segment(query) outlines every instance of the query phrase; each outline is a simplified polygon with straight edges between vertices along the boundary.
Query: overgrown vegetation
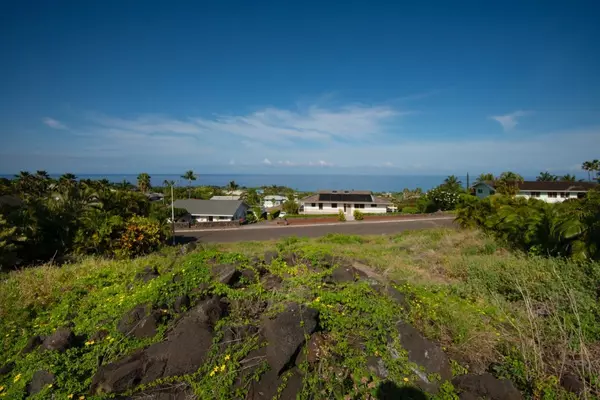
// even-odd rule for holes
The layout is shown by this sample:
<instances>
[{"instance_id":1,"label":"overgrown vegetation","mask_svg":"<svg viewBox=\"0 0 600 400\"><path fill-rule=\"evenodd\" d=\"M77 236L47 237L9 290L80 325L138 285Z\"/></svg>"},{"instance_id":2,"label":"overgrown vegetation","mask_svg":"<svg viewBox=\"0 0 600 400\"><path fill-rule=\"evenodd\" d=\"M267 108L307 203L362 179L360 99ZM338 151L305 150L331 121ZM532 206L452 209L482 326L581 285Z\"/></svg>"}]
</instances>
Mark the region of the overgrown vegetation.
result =
<instances>
[{"instance_id":1,"label":"overgrown vegetation","mask_svg":"<svg viewBox=\"0 0 600 400\"><path fill-rule=\"evenodd\" d=\"M251 308L264 302L276 306L291 300L317 309L328 333L324 339L324 355L315 367L303 364L305 377L300 398L369 398L382 381L366 368L366 357L379 354L389 367L390 380L400 386L411 385L415 378L401 348L390 349L387 337L397 319L407 320L442 345L453 360L455 374L490 370L497 376L510 378L529 399L558 399L579 398L563 390L560 379L569 373L580 378L589 399L600 389L600 304L597 290L600 279L600 264L593 262L577 262L509 252L499 242L477 231L437 229L375 237L332 234L319 239L287 238L279 242L250 242L210 246L182 257L174 248L133 260L109 261L93 257L59 268L47 265L0 275L0 338L0 366L14 361L12 372L0 377L0 386L7 399L24 398L26 386L37 369L48 369L57 375L55 383L38 394L37 398L89 397L89 385L100 360L108 363L160 339L175 314L173 308L176 297L187 293L194 299L204 294L196 288L202 287L236 300L228 316L217 325L214 350L196 373L171 379L168 384L187 383L201 399L227 399L240 397L233 385L245 366L239 362L259 345L255 336L220 347L226 327L256 323ZM310 265L327 255L361 261L386 282L395 281L411 306L407 309L400 308L384 296L377 295L364 280L335 287L323 282L329 271L311 269ZM208 268L215 263L236 263L242 268L251 267L250 258L272 249L306 261L293 264L280 257L266 268L284 280L279 290L265 290L260 282L249 281L241 287L231 288L211 281ZM155 338L134 340L119 333L115 325L124 313L141 302L159 305L165 317ZM49 334L59 327L71 324L83 343L63 353L37 351L24 356L19 353L31 336ZM146 283L134 278L147 265L156 266L161 276ZM437 398L456 399L452 388L444 387ZM104 339L90 339L102 328L108 332ZM334 378L343 373L344 379Z\"/></svg>"},{"instance_id":2,"label":"overgrown vegetation","mask_svg":"<svg viewBox=\"0 0 600 400\"><path fill-rule=\"evenodd\" d=\"M169 234L169 229L165 222L171 211L162 203L151 204L145 195L128 189L117 188L105 181L77 180L73 174L65 174L59 180L51 179L43 170L33 174L22 172L14 180L0 180L0 269L13 266L60 259L71 254L93 254L127 256L146 254L157 249ZM146 179L141 174L141 182Z\"/></svg>"},{"instance_id":3,"label":"overgrown vegetation","mask_svg":"<svg viewBox=\"0 0 600 400\"><path fill-rule=\"evenodd\" d=\"M464 227L476 226L517 248L530 253L551 256L567 256L579 260L600 259L600 191L596 189L588 192L585 198L568 200L561 203L549 203L533 198L512 197L497 195L491 196L481 200L473 196L463 195L457 211L456 221Z\"/></svg>"}]
</instances>

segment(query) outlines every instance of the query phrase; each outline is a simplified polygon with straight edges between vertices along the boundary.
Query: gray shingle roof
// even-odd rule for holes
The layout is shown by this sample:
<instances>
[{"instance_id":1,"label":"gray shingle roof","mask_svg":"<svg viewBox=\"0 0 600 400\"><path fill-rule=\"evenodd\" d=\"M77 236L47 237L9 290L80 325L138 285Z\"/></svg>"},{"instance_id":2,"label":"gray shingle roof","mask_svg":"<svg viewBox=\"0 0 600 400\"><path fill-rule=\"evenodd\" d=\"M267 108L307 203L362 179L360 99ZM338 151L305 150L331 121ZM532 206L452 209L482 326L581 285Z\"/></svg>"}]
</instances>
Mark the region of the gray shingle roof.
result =
<instances>
[{"instance_id":1,"label":"gray shingle roof","mask_svg":"<svg viewBox=\"0 0 600 400\"><path fill-rule=\"evenodd\" d=\"M233 216L241 205L244 203L240 200L210 200L188 199L179 199L174 202L174 206L177 208L182 208L187 210L190 214L195 215L218 216Z\"/></svg>"}]
</instances>

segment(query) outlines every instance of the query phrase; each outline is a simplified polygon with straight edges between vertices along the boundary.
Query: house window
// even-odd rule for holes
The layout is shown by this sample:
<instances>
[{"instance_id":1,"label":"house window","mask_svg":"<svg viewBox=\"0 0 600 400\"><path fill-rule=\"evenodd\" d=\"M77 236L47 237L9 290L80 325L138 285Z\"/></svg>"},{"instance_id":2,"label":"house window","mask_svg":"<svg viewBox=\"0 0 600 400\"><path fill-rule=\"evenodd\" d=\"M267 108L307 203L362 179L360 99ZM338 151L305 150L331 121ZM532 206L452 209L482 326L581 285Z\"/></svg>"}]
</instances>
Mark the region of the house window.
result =
<instances>
[{"instance_id":1,"label":"house window","mask_svg":"<svg viewBox=\"0 0 600 400\"><path fill-rule=\"evenodd\" d=\"M364 204L354 204L354 208L364 208Z\"/></svg>"},{"instance_id":2,"label":"house window","mask_svg":"<svg viewBox=\"0 0 600 400\"><path fill-rule=\"evenodd\" d=\"M585 198L585 193L577 193L577 198L580 199Z\"/></svg>"},{"instance_id":3,"label":"house window","mask_svg":"<svg viewBox=\"0 0 600 400\"><path fill-rule=\"evenodd\" d=\"M548 198L557 198L557 193L555 192L548 192Z\"/></svg>"},{"instance_id":4,"label":"house window","mask_svg":"<svg viewBox=\"0 0 600 400\"><path fill-rule=\"evenodd\" d=\"M531 192L530 196L533 197L538 197L538 199L541 195L540 192Z\"/></svg>"},{"instance_id":5,"label":"house window","mask_svg":"<svg viewBox=\"0 0 600 400\"><path fill-rule=\"evenodd\" d=\"M316 207L316 203L311 203L311 207Z\"/></svg>"},{"instance_id":6,"label":"house window","mask_svg":"<svg viewBox=\"0 0 600 400\"><path fill-rule=\"evenodd\" d=\"M477 193L482 194L483 193L483 189L479 188L478 190L477 188Z\"/></svg>"},{"instance_id":7,"label":"house window","mask_svg":"<svg viewBox=\"0 0 600 400\"><path fill-rule=\"evenodd\" d=\"M561 198L569 198L569 193L567 192L561 192L560 195Z\"/></svg>"},{"instance_id":8,"label":"house window","mask_svg":"<svg viewBox=\"0 0 600 400\"><path fill-rule=\"evenodd\" d=\"M371 204L372 209L373 208L376 208L377 206L377 204Z\"/></svg>"},{"instance_id":9,"label":"house window","mask_svg":"<svg viewBox=\"0 0 600 400\"><path fill-rule=\"evenodd\" d=\"M337 208L337 203L332 203L331 206L331 208Z\"/></svg>"},{"instance_id":10,"label":"house window","mask_svg":"<svg viewBox=\"0 0 600 400\"><path fill-rule=\"evenodd\" d=\"M322 210L323 208L323 203L319 203L319 210Z\"/></svg>"}]
</instances>

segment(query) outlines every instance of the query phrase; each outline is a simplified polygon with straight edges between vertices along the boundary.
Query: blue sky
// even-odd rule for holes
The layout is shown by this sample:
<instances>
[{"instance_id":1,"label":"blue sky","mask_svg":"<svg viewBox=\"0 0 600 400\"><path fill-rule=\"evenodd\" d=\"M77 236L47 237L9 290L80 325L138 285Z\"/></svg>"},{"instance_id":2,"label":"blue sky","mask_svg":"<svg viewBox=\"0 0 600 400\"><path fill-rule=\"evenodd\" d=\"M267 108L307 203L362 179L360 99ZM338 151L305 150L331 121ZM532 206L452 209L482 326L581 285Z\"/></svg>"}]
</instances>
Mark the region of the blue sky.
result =
<instances>
[{"instance_id":1,"label":"blue sky","mask_svg":"<svg viewBox=\"0 0 600 400\"><path fill-rule=\"evenodd\" d=\"M0 173L12 173L23 169L83 173L177 173L190 168L200 173L305 173L458 174L516 170L528 175L542 170L580 173L581 161L600 157L600 3L580 1L367 2L157 1L21 1L5 3L0 18Z\"/></svg>"}]
</instances>

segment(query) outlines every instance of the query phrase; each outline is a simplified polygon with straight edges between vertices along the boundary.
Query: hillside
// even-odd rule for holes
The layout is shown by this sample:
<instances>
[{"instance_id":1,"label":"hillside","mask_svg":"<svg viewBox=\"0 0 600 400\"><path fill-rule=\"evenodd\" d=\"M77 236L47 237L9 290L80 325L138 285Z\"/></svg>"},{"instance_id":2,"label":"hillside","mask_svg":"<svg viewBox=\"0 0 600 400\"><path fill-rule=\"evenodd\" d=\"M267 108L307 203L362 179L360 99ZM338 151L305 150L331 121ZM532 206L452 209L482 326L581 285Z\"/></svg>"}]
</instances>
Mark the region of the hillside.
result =
<instances>
[{"instance_id":1,"label":"hillside","mask_svg":"<svg viewBox=\"0 0 600 400\"><path fill-rule=\"evenodd\" d=\"M436 229L390 236L367 237L332 235L317 239L289 238L279 242L253 242L169 249L130 261L114 261L91 257L62 267L48 265L0 275L0 398L100 399L114 397L140 399L285 399L377 399L410 398L469 399L487 396L499 399L532 398L590 398L598 394L600 370L600 266L512 253L478 231Z\"/></svg>"}]
</instances>

